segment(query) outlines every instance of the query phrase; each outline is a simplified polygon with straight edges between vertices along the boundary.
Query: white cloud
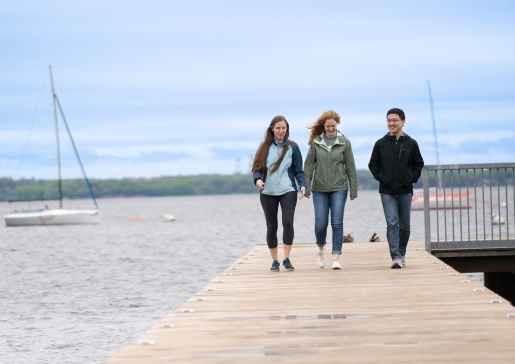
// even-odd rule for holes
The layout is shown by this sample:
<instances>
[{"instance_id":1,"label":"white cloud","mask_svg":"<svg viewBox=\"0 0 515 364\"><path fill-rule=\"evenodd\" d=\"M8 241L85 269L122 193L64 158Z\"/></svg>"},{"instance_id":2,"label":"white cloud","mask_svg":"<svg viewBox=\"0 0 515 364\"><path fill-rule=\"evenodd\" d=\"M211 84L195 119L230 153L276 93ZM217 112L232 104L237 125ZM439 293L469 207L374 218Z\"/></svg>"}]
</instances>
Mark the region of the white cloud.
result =
<instances>
[{"instance_id":1,"label":"white cloud","mask_svg":"<svg viewBox=\"0 0 515 364\"><path fill-rule=\"evenodd\" d=\"M515 30L511 17L515 6L505 1L472 5L468 2L369 2L271 2L206 1L133 3L120 7L118 2L59 3L59 7L24 1L5 4L0 20L3 29L0 40L5 56L0 61L0 168L0 176L15 173L12 160L22 154L44 75L46 79L39 111L26 154L27 175L46 175L41 165L56 158L51 99L46 64L52 60L57 91L88 172L94 176L160 175L163 169L173 174L232 171L234 159L254 153L271 118L279 113L285 115L291 124L291 137L298 142L305 154L309 126L324 110L333 109L342 114L341 131L351 139L358 166L366 169L371 145L386 132L384 122L386 110L394 106L402 107L407 113L407 132L417 139L429 157L434 151L432 128L425 81L431 79L437 112L437 131L442 150L450 157L465 161L494 160L500 155L511 156L511 147L503 143L478 155L474 150L459 151L470 142L492 143L513 136L515 81L515 53L511 45ZM63 154L73 154L62 130Z\"/></svg>"}]
</instances>

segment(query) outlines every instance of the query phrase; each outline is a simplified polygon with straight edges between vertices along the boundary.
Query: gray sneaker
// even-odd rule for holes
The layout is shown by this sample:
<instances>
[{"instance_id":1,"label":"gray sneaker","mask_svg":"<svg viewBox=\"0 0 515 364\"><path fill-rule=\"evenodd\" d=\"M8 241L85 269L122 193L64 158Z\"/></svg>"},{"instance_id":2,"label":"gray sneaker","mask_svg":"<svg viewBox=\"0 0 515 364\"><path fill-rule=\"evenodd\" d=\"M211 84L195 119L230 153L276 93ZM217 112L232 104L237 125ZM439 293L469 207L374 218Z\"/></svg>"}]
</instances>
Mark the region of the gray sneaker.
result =
<instances>
[{"instance_id":1,"label":"gray sneaker","mask_svg":"<svg viewBox=\"0 0 515 364\"><path fill-rule=\"evenodd\" d=\"M320 268L324 268L326 264L325 250L317 252L317 254L318 264Z\"/></svg>"},{"instance_id":2,"label":"gray sneaker","mask_svg":"<svg viewBox=\"0 0 515 364\"><path fill-rule=\"evenodd\" d=\"M402 256L401 259L401 263L402 267L406 267L405 256Z\"/></svg>"},{"instance_id":3,"label":"gray sneaker","mask_svg":"<svg viewBox=\"0 0 515 364\"><path fill-rule=\"evenodd\" d=\"M399 258L395 259L392 262L391 268L394 269L402 268L402 260Z\"/></svg>"}]
</instances>

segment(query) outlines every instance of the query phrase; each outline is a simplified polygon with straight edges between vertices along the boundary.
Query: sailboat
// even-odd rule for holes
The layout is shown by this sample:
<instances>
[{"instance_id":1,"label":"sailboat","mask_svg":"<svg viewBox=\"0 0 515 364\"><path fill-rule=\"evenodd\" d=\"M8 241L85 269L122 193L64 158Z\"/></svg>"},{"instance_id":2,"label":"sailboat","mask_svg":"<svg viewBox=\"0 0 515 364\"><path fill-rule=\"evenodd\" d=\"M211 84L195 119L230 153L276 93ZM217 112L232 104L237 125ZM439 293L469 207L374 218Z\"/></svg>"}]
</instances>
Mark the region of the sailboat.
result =
<instances>
[{"instance_id":1,"label":"sailboat","mask_svg":"<svg viewBox=\"0 0 515 364\"><path fill-rule=\"evenodd\" d=\"M58 178L59 197L57 198L30 200L12 200L8 202L46 201L44 200L59 200L59 209L52 209L47 208L36 210L16 210L10 214L4 215L6 226L50 225L77 224L92 224L99 223L100 219L99 209L95 197L81 161L76 147L54 88L51 65L49 67L50 77L52 89L54 114L55 122L57 145L57 155L59 180ZM57 108L58 107L77 157L96 209L92 210L75 210L63 209L63 202L59 137Z\"/></svg>"},{"instance_id":2,"label":"sailboat","mask_svg":"<svg viewBox=\"0 0 515 364\"><path fill-rule=\"evenodd\" d=\"M432 194L429 195L429 206L431 210L454 209L471 209L471 203L474 199L470 197L471 192L462 192L460 193ZM430 81L427 80L432 121L435 145L437 165L440 165L439 158L438 145L433 103ZM424 211L424 195L413 195L412 198L411 210L417 210ZM437 175L436 182L442 188L441 182Z\"/></svg>"}]
</instances>

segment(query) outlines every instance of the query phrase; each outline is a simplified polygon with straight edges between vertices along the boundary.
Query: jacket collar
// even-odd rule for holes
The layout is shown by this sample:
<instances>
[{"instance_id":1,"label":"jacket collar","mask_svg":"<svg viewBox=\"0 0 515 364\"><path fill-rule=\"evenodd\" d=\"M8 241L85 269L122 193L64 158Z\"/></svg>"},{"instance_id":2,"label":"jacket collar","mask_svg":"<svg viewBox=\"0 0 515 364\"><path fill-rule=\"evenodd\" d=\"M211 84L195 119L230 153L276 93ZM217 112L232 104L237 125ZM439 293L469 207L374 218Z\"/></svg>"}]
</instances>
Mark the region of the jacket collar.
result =
<instances>
[{"instance_id":1,"label":"jacket collar","mask_svg":"<svg viewBox=\"0 0 515 364\"><path fill-rule=\"evenodd\" d=\"M325 132L324 132L315 138L315 142L320 145L324 147L328 150L331 150L331 148L338 144L344 144L345 138L343 134L341 132L337 131L337 135L338 139L333 145L334 146L328 147L327 145L324 138L325 134Z\"/></svg>"},{"instance_id":2,"label":"jacket collar","mask_svg":"<svg viewBox=\"0 0 515 364\"><path fill-rule=\"evenodd\" d=\"M275 139L275 137L273 137L273 143L278 146L284 146L286 143L287 139L285 137L281 143L278 143Z\"/></svg>"},{"instance_id":3,"label":"jacket collar","mask_svg":"<svg viewBox=\"0 0 515 364\"><path fill-rule=\"evenodd\" d=\"M396 137L391 135L390 134L389 132L383 137L390 140L396 141ZM410 138L409 134L403 133L404 135L399 138L399 141L405 140Z\"/></svg>"}]
</instances>

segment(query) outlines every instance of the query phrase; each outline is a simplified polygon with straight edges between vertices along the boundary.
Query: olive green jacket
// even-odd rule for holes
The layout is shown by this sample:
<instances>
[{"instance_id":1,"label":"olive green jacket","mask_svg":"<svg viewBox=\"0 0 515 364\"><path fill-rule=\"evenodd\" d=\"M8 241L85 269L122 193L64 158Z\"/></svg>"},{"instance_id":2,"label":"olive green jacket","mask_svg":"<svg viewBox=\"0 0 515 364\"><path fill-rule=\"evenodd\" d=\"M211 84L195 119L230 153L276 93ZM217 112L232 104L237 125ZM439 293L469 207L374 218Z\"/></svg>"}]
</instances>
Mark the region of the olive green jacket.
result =
<instances>
[{"instance_id":1,"label":"olive green jacket","mask_svg":"<svg viewBox=\"0 0 515 364\"><path fill-rule=\"evenodd\" d=\"M329 192L345 190L349 190L350 184L350 197L357 197L357 177L355 164L350 141L338 131L337 140L332 147L328 147L325 142L323 133L312 140L304 165L304 170L307 186L306 194L311 194L311 191L324 192Z\"/></svg>"}]
</instances>

